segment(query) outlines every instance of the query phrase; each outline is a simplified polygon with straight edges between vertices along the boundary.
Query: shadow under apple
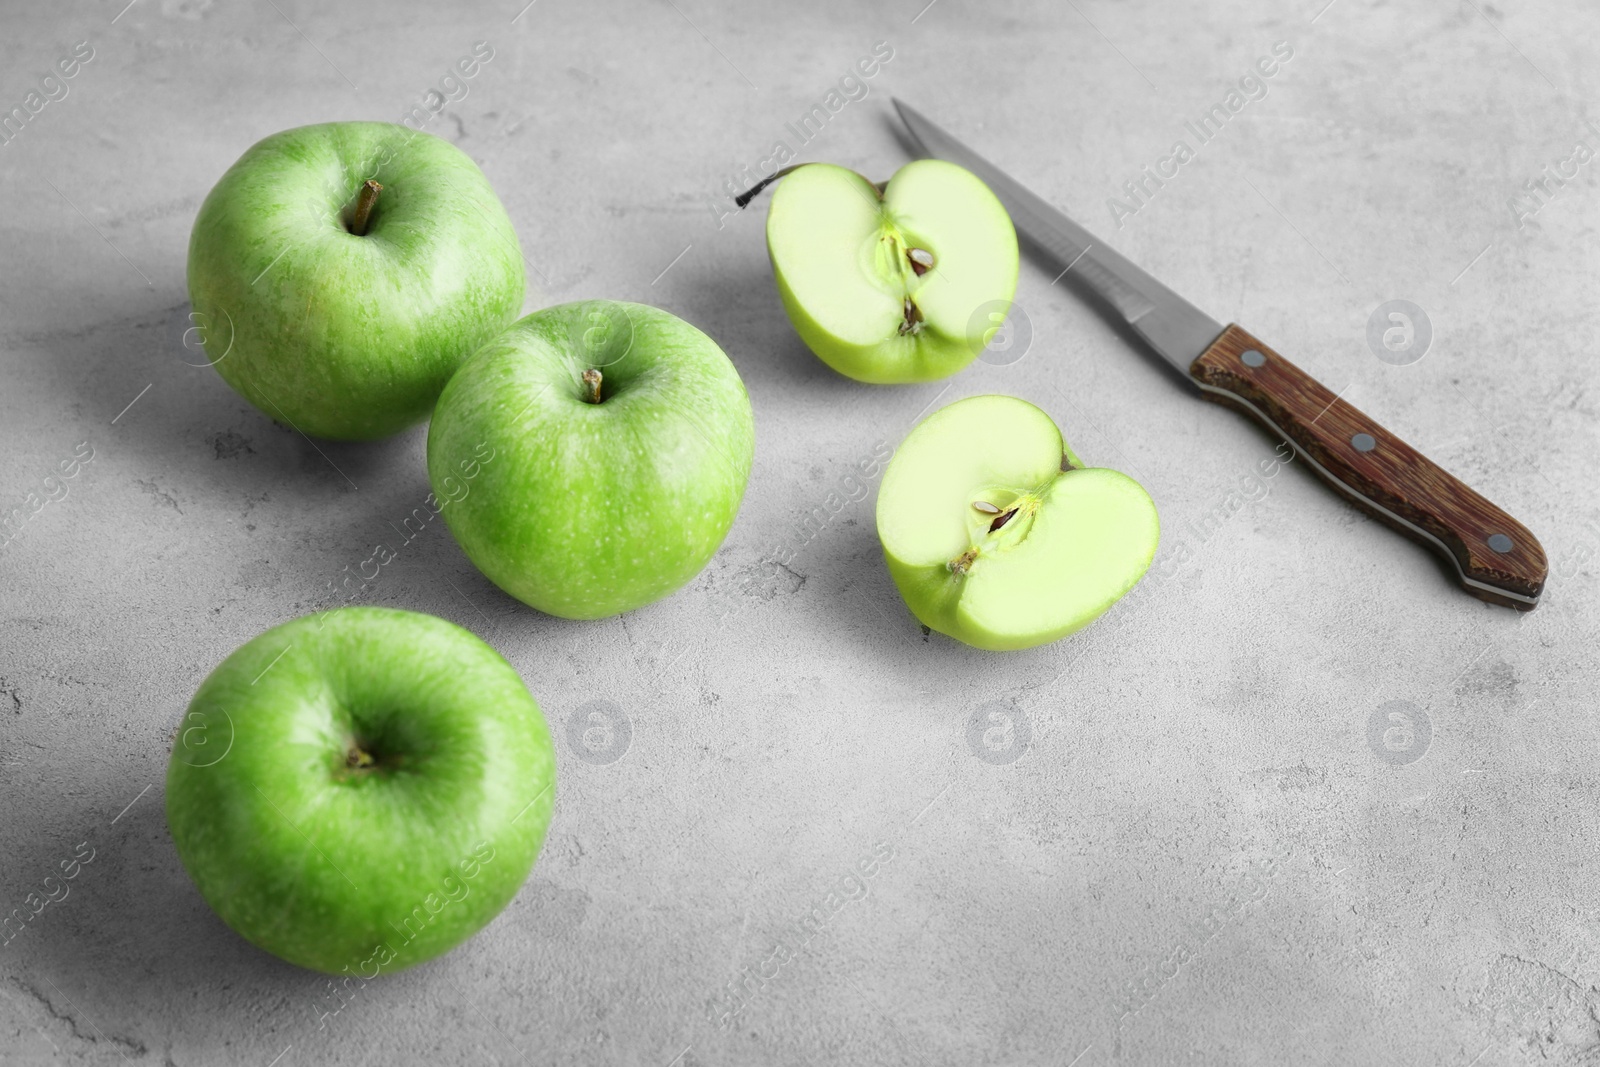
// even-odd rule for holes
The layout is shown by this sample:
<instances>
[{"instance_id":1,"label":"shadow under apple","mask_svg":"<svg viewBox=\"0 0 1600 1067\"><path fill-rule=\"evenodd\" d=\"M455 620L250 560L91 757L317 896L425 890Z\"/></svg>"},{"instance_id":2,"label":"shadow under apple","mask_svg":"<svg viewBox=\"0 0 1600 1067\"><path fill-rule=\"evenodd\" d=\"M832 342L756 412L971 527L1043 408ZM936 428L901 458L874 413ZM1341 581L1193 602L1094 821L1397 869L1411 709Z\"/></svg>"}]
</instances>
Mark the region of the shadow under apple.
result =
<instances>
[{"instance_id":1,"label":"shadow under apple","mask_svg":"<svg viewBox=\"0 0 1600 1067\"><path fill-rule=\"evenodd\" d=\"M458 948L402 972L367 981L344 980L289 964L256 947L226 926L203 900L181 865L166 825L163 786L159 781L119 817L114 811L56 811L11 857L21 885L10 887L12 897L51 874L83 842L94 858L79 866L66 895L39 915L8 946L7 983L14 1009L27 995L39 999L40 1019L62 1041L56 1020L68 1021L67 1040L80 1042L86 1054L108 1044L139 1056L178 1044L216 1051L237 1046L240 1015L255 1018L279 1045L292 1044L314 1061L371 1042L370 1022L410 1011L441 993L455 994L495 953L495 924L532 922L547 935L571 936L569 907L544 918L552 891L534 878L490 925Z\"/></svg>"},{"instance_id":2,"label":"shadow under apple","mask_svg":"<svg viewBox=\"0 0 1600 1067\"><path fill-rule=\"evenodd\" d=\"M149 471L182 471L186 483L201 492L223 491L243 498L296 485L349 493L402 467L426 434L422 426L379 442L339 442L311 439L264 415L233 391L207 362L205 351L194 339L187 299L174 290L161 310L22 340L49 353L38 365L43 387L63 399L55 410L70 410L78 416L77 434L134 457L132 467Z\"/></svg>"}]
</instances>

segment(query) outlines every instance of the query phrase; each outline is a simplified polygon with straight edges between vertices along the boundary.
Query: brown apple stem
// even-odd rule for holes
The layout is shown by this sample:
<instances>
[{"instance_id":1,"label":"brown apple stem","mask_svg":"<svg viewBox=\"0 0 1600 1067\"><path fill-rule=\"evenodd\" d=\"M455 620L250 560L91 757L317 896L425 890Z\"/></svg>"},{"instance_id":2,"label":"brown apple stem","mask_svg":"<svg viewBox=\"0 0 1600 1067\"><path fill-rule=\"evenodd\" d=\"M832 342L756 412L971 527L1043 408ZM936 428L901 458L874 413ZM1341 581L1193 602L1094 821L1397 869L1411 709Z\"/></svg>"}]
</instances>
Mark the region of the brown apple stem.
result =
<instances>
[{"instance_id":1,"label":"brown apple stem","mask_svg":"<svg viewBox=\"0 0 1600 1067\"><path fill-rule=\"evenodd\" d=\"M593 404L599 404L602 400L601 390L602 380L601 370L591 368L584 371L581 377L588 389L584 398L586 402Z\"/></svg>"},{"instance_id":2,"label":"brown apple stem","mask_svg":"<svg viewBox=\"0 0 1600 1067\"><path fill-rule=\"evenodd\" d=\"M794 164L779 169L772 174L764 178L751 188L735 198L736 205L742 210L751 200L769 185L773 183L802 166L807 164Z\"/></svg>"},{"instance_id":3,"label":"brown apple stem","mask_svg":"<svg viewBox=\"0 0 1600 1067\"><path fill-rule=\"evenodd\" d=\"M375 180L369 179L361 187L349 231L356 236L365 236L367 231L371 211L383 186Z\"/></svg>"}]
</instances>

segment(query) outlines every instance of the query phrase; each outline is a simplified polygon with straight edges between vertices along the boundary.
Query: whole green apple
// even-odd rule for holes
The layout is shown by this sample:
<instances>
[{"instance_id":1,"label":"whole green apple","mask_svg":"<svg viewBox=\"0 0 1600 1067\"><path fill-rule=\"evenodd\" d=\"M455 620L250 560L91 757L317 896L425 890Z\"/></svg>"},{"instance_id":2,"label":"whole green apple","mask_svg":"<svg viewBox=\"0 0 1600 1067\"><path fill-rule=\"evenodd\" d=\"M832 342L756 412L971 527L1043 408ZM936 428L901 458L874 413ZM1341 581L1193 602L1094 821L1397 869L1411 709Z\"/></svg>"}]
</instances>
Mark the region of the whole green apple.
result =
<instances>
[{"instance_id":1,"label":"whole green apple","mask_svg":"<svg viewBox=\"0 0 1600 1067\"><path fill-rule=\"evenodd\" d=\"M880 188L858 173L830 164L803 164L783 178L772 198L767 221L767 244L781 300L798 334L818 357L842 374L869 383L921 382L946 377L967 366L985 347L1003 321L1015 293L1019 268L1017 239L1008 213L983 182L965 169L945 161L927 159L907 163Z\"/></svg>"},{"instance_id":2,"label":"whole green apple","mask_svg":"<svg viewBox=\"0 0 1600 1067\"><path fill-rule=\"evenodd\" d=\"M228 383L263 413L310 435L344 440L385 437L425 418L452 372L484 341L499 333L521 310L525 288L524 263L511 221L481 171L468 156L441 138L392 123L344 122L301 127L274 134L252 146L224 175L200 207L189 245L188 284L193 313L210 362Z\"/></svg>"},{"instance_id":3,"label":"whole green apple","mask_svg":"<svg viewBox=\"0 0 1600 1067\"><path fill-rule=\"evenodd\" d=\"M1023 649L1056 640L1089 624L1137 584L1153 558L1159 538L1159 521L1153 501L1138 483L1115 470L1086 467L1066 444L1051 417L1033 405L1014 397L989 395L960 400L928 416L906 437L885 471L876 506L877 529L890 572L907 606L923 625L984 650Z\"/></svg>"},{"instance_id":4,"label":"whole green apple","mask_svg":"<svg viewBox=\"0 0 1600 1067\"><path fill-rule=\"evenodd\" d=\"M737 514L753 460L755 427L749 398L734 365L710 337L667 311L639 304L589 300L552 307L525 317L477 352L448 383L429 426L428 469L436 494L453 502L442 512L453 535L478 569L509 594L544 613L591 620L634 609L672 592L697 575L722 543ZM480 467L475 461L486 449L495 460ZM464 496L449 489L472 477Z\"/></svg>"},{"instance_id":5,"label":"whole green apple","mask_svg":"<svg viewBox=\"0 0 1600 1067\"><path fill-rule=\"evenodd\" d=\"M232 653L206 678L190 704L176 739L167 777L166 815L181 861L206 901L227 925L259 947L301 967L368 978L407 967L445 952L485 926L517 893L539 852L552 812L556 762L546 723L516 671L489 646L464 629L426 614L370 607L349 607L296 619L261 634Z\"/></svg>"}]
</instances>

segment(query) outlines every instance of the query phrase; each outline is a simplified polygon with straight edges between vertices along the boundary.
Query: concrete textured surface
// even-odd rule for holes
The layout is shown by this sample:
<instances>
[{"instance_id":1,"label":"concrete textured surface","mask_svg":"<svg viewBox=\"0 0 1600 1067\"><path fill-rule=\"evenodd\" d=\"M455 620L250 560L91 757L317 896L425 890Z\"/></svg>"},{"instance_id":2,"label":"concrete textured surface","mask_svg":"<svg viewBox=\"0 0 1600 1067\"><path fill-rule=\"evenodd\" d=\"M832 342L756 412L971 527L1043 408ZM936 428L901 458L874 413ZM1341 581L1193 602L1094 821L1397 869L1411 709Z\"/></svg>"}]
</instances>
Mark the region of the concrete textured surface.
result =
<instances>
[{"instance_id":1,"label":"concrete textured surface","mask_svg":"<svg viewBox=\"0 0 1600 1067\"><path fill-rule=\"evenodd\" d=\"M0 1059L7 1063L975 1064L1270 1063L1501 1065L1600 1061L1600 816L1597 812L1597 316L1600 8L1574 0L1055 2L756 5L679 0L351 4L155 0L10 3L0 16L0 110L37 109L0 151L0 509L26 516L0 555L0 910L21 912L0 946ZM530 266L529 308L587 296L649 301L697 323L725 346L751 391L759 431L755 470L738 524L706 572L675 596L619 619L578 625L525 610L478 575L440 524L405 547L364 600L435 613L476 630L517 666L553 724L562 763L557 810L545 851L519 898L477 939L418 969L343 988L256 951L215 919L180 868L163 817L162 778L175 725L197 684L231 649L271 625L330 603L328 587L426 497L423 427L373 446L312 442L256 413L205 366L186 332L185 243L201 197L249 144L280 128L344 118L400 120L442 84L456 95L428 125L478 160L508 206ZM1228 410L1200 402L1039 262L1024 262L1013 343L945 383L889 389L847 382L809 355L788 326L771 281L760 210L735 215L725 194L786 147L884 177L908 157L890 116L891 93L919 106L1213 314L1247 327L1528 524L1553 561L1544 605L1526 616L1465 597L1429 554L1352 510L1293 463L1260 477L1275 442ZM875 464L933 404L998 390L1050 410L1085 459L1138 476L1163 514L1164 544L1141 594L1080 635L1028 653L983 654L920 632L897 599L874 539ZM1398 354L1368 345L1368 318L1402 298L1424 309L1432 340ZM789 129L881 42L893 53L805 145ZM1182 140L1191 152L1148 198L1123 191ZM1235 90L1240 108L1203 144L1186 127ZM481 40L494 56L462 90L441 80ZM88 854L64 895L33 913L60 861ZM41 80L82 41L93 54L68 82ZM1240 86L1281 41L1293 55Z\"/></svg>"}]
</instances>

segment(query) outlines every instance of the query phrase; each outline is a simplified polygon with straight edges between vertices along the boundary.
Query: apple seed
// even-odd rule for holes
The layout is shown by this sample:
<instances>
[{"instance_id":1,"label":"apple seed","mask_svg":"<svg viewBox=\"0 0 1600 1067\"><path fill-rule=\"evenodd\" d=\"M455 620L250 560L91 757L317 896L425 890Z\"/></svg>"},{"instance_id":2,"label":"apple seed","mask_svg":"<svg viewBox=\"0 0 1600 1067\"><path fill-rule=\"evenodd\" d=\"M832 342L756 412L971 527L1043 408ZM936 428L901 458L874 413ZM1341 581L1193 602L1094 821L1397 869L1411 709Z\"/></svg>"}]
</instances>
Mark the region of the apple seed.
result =
<instances>
[{"instance_id":1,"label":"apple seed","mask_svg":"<svg viewBox=\"0 0 1600 1067\"><path fill-rule=\"evenodd\" d=\"M1012 509L1006 511L993 520L989 528L990 532L994 532L999 530L1017 513L1017 509L1013 507Z\"/></svg>"},{"instance_id":2,"label":"apple seed","mask_svg":"<svg viewBox=\"0 0 1600 1067\"><path fill-rule=\"evenodd\" d=\"M910 248L907 252L908 259L910 260L913 272L919 277L926 273L934 267L934 258L929 251L919 248Z\"/></svg>"},{"instance_id":3,"label":"apple seed","mask_svg":"<svg viewBox=\"0 0 1600 1067\"><path fill-rule=\"evenodd\" d=\"M980 500L972 501L972 507L985 514L992 515L997 515L1001 512L1000 508L986 501Z\"/></svg>"}]
</instances>

